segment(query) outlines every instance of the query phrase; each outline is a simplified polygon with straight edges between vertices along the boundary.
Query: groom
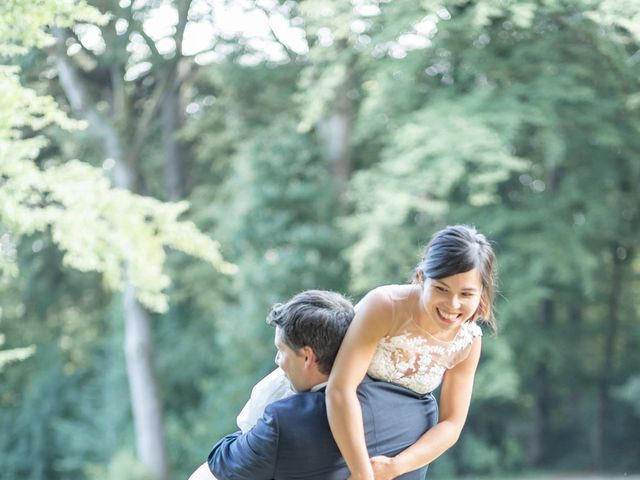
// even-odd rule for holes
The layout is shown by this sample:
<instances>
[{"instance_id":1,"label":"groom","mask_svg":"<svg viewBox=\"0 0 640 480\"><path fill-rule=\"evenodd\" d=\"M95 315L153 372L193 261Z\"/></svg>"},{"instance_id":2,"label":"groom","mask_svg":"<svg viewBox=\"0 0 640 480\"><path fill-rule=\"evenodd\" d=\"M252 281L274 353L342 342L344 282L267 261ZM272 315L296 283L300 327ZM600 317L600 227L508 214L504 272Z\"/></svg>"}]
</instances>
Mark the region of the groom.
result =
<instances>
[{"instance_id":1,"label":"groom","mask_svg":"<svg viewBox=\"0 0 640 480\"><path fill-rule=\"evenodd\" d=\"M267 318L268 323L275 326L276 363L282 368L298 394L270 404L257 424L246 433L237 432L226 436L214 446L208 458L209 469L218 480L278 480L295 479L318 480L344 480L350 474L333 439L327 419L324 389L339 347L354 314L352 304L339 294L327 291L311 290L300 293L284 304L275 305ZM357 392L362 408L366 441L371 457L378 455L394 456L411 445L438 420L436 403L431 395L420 396L404 388L365 377ZM407 480L424 480L427 467L398 477Z\"/></svg>"}]
</instances>

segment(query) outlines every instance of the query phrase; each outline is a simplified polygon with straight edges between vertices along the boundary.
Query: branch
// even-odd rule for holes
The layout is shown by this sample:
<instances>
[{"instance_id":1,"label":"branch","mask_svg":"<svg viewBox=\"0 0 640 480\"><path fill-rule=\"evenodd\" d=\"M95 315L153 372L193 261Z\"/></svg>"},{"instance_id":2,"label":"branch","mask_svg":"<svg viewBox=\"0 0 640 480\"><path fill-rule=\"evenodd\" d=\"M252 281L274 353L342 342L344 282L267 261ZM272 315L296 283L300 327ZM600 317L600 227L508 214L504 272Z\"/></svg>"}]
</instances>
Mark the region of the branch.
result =
<instances>
[{"instance_id":1,"label":"branch","mask_svg":"<svg viewBox=\"0 0 640 480\"><path fill-rule=\"evenodd\" d=\"M151 50L153 59L154 60L152 63L158 64L163 58L157 48L154 40L145 32L142 24L137 20L132 19L132 21L135 25L137 27L136 30L143 38L149 49Z\"/></svg>"},{"instance_id":2,"label":"branch","mask_svg":"<svg viewBox=\"0 0 640 480\"><path fill-rule=\"evenodd\" d=\"M176 66L172 66L164 75L159 75L159 78L150 97L144 103L143 110L138 121L135 125L135 139L131 154L132 158L136 158L143 147L150 130L151 125L157 113L162 100L174 78L173 72Z\"/></svg>"},{"instance_id":3,"label":"branch","mask_svg":"<svg viewBox=\"0 0 640 480\"><path fill-rule=\"evenodd\" d=\"M175 41L176 43L176 58L180 58L182 55L182 45L184 37L184 33L188 22L188 15L192 0L183 0L183 2L180 2L178 6L178 23L176 27Z\"/></svg>"},{"instance_id":4,"label":"branch","mask_svg":"<svg viewBox=\"0 0 640 480\"><path fill-rule=\"evenodd\" d=\"M141 150L149 133L152 122L156 115L160 107L163 98L170 89L178 88L191 73L193 69L194 62L189 62L185 68L179 68L184 64L181 50L184 34L188 20L188 13L193 0L185 0L180 3L178 8L179 18L174 38L176 45L176 50L175 57L167 62L165 59L166 67L164 72L160 74L158 80L150 97L144 104L143 111L136 126L136 137L132 153L135 158ZM152 43L154 42L144 33L142 34ZM160 64L156 64L157 69L162 72ZM159 53L157 57L162 58Z\"/></svg>"},{"instance_id":5,"label":"branch","mask_svg":"<svg viewBox=\"0 0 640 480\"><path fill-rule=\"evenodd\" d=\"M263 7L256 3L254 7L261 11L265 16L267 20L267 24L272 35L274 40L280 45L282 46L290 60L295 60L299 55L288 46L281 38L278 34L273 27L271 18L267 9Z\"/></svg>"},{"instance_id":6,"label":"branch","mask_svg":"<svg viewBox=\"0 0 640 480\"><path fill-rule=\"evenodd\" d=\"M98 84L102 90L110 86L109 70L103 66L102 62L94 52L86 47L73 29L67 29L64 43L66 49L66 39L71 38L80 46L80 51L73 55L73 63L77 65L78 73L83 78L89 80L94 84Z\"/></svg>"},{"instance_id":7,"label":"branch","mask_svg":"<svg viewBox=\"0 0 640 480\"><path fill-rule=\"evenodd\" d=\"M97 63L98 63L97 57L95 56L94 52L87 48L73 29L71 29L66 33L70 36L75 40L77 44L79 44L83 53L84 53Z\"/></svg>"},{"instance_id":8,"label":"branch","mask_svg":"<svg viewBox=\"0 0 640 480\"><path fill-rule=\"evenodd\" d=\"M100 114L91 106L96 103L95 99L90 98L91 96L71 61L67 55L66 50L66 34L59 28L53 28L54 34L56 41L56 61L60 83L73 110L79 113L90 122L103 123Z\"/></svg>"},{"instance_id":9,"label":"branch","mask_svg":"<svg viewBox=\"0 0 640 480\"><path fill-rule=\"evenodd\" d=\"M129 189L131 182L131 177L129 173L129 166L124 163L124 157L121 142L116 131L110 122L101 115L95 107L96 99L92 98L71 60L67 57L65 44L66 34L59 28L53 29L56 40L55 50L59 81L72 109L88 122L91 127L101 138L104 143L106 154L117 162L114 172L116 186Z\"/></svg>"},{"instance_id":10,"label":"branch","mask_svg":"<svg viewBox=\"0 0 640 480\"><path fill-rule=\"evenodd\" d=\"M157 49L154 40L150 37L147 34L144 30L142 23L134 17L133 10L133 2L130 2L127 7L119 7L122 16L128 23L126 34L127 39L129 39L132 33L135 31L141 35L147 46L150 49L152 57L152 63L157 64L162 60L162 56Z\"/></svg>"}]
</instances>

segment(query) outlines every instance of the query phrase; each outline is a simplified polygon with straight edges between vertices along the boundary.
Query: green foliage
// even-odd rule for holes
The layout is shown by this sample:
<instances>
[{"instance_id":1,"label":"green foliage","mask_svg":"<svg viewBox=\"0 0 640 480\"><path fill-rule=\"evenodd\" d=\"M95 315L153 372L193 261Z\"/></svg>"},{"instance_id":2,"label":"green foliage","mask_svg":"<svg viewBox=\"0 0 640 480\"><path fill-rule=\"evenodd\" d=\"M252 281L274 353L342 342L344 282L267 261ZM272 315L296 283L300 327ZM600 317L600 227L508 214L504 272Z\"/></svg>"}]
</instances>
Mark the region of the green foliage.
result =
<instances>
[{"instance_id":1,"label":"green foliage","mask_svg":"<svg viewBox=\"0 0 640 480\"><path fill-rule=\"evenodd\" d=\"M186 202L167 204L111 187L104 171L77 160L62 162L55 158L55 150L69 151L70 131L84 127L83 123L70 120L53 99L21 86L19 69L3 65L0 69L0 224L3 232L0 265L5 282L2 294L3 331L10 340L10 349L1 352L2 364L31 356L10 377L0 392L3 415L0 421L6 439L22 439L2 447L10 455L3 459L3 474L10 478L25 476L32 478L82 478L90 463L97 478L148 478L130 457L117 454L116 449L131 442L133 434L127 404L120 399L129 397L123 375L101 377L115 363L120 374L124 373L119 335L109 331L102 345L97 337L105 305L82 305L79 284L66 285L56 263L43 262L59 275L30 278L29 287L15 287L5 280L13 276L12 283L19 282L18 266L22 267L22 275L39 265L41 256L83 272L100 273L103 287L116 291L126 283L137 287L138 298L149 310L166 311L169 280L164 268L167 247L201 258L227 274L236 268L221 259L218 244L200 232L193 222L178 220L189 206ZM45 1L36 6L20 1L3 3L0 45L3 56L26 52L28 47L43 47L50 44L53 37L43 30L67 27L78 21L104 22L105 18L83 2ZM67 131L56 136L67 145L54 145L42 134L46 126ZM103 290L95 275L86 274L83 286L90 286L96 299ZM31 242L35 258L20 259L18 252ZM19 322L33 325L26 335L13 327ZM33 287L43 285L42 297L33 294ZM51 253L51 240L63 256ZM108 346L113 339L119 340L115 352Z\"/></svg>"},{"instance_id":2,"label":"green foliage","mask_svg":"<svg viewBox=\"0 0 640 480\"><path fill-rule=\"evenodd\" d=\"M624 385L621 386L616 389L615 394L618 398L628 403L633 406L636 415L640 416L640 377L636 375L628 378Z\"/></svg>"},{"instance_id":3,"label":"green foliage","mask_svg":"<svg viewBox=\"0 0 640 480\"><path fill-rule=\"evenodd\" d=\"M65 129L81 128L83 124L71 120L60 110L52 97L40 96L20 84L16 67L1 66L0 71L0 160L0 222L11 232L10 241L16 244L21 236L50 230L55 242L65 253L64 262L82 271L97 271L103 274L106 286L115 290L128 282L136 287L139 300L152 311L167 310L167 299L163 292L170 280L162 271L165 260L165 246L202 258L226 273L234 273L235 267L223 261L218 249L218 244L199 232L192 222L181 222L177 219L189 206L184 202L171 205L112 189L103 172L77 161L40 168L33 162L47 142L44 137L23 138L22 131L26 128L38 132L48 125L53 124ZM102 22L106 19L85 3L50 0L36 9L26 2L11 2L3 7L3 19L21 21L4 24L0 31L0 44L42 47L52 38L43 31L45 26L65 27L76 21ZM0 264L3 275L16 273L15 266L4 250Z\"/></svg>"},{"instance_id":4,"label":"green foliage","mask_svg":"<svg viewBox=\"0 0 640 480\"><path fill-rule=\"evenodd\" d=\"M483 124L481 117L476 120L468 109L458 113L446 102L436 104L409 117L406 124L392 135L379 163L373 167L358 173L354 178L352 191L355 207L353 229L361 232L352 252L355 289L363 288L361 282L371 282L372 273L366 269L374 265L369 259L381 257L389 242L379 240L381 230L399 237L399 230L403 230L418 217L437 219L445 217L448 210L448 200L454 194L461 196L460 200L476 206L484 206L497 200L496 187L514 171L523 170L524 162L508 153L506 144L493 129ZM387 232L389 228L396 229L392 234ZM455 141L456 149L450 148Z\"/></svg>"},{"instance_id":5,"label":"green foliage","mask_svg":"<svg viewBox=\"0 0 640 480\"><path fill-rule=\"evenodd\" d=\"M14 55L25 53L31 47L43 48L53 43L53 38L48 29L52 27L67 27L79 21L91 23L103 23L107 19L85 1L59 0L38 0L37 4L31 1L23 0L13 0L1 3L0 9L0 56Z\"/></svg>"},{"instance_id":6,"label":"green foliage","mask_svg":"<svg viewBox=\"0 0 640 480\"><path fill-rule=\"evenodd\" d=\"M435 474L516 470L535 462L529 446L540 428L531 417L542 401L546 404L545 433L546 465L587 468L594 429L588 421L597 409L595 380L601 375L608 280L611 267L610 244L622 241L624 255L629 255L638 223L630 179L637 183L635 92L638 67L629 58L637 48L631 28L618 28L637 13L637 6L619 9L610 2L446 2L435 7L400 1L379 5L380 13L363 13L335 3L304 2L300 10L309 31L310 63L300 75L297 97L304 132L329 112L338 89L349 80L356 103L353 148L355 171L348 190L353 210L340 220L338 234L343 238L350 267L349 287L357 295L379 284L406 281L428 236L446 223L472 222L496 242L502 279L498 300L499 337L486 337L468 426L457 448L432 466ZM287 272L296 270L295 261L262 263L269 247L279 253L280 226L293 233L303 218L287 224L290 199L270 213L271 198L288 198L279 180L283 165L268 159L278 169L264 169L272 144L288 135L255 121L264 104L256 102L250 122L243 122L226 103L223 87L211 112L217 128L209 139L219 141L238 160L231 169L231 192L244 192L240 199L228 193L234 213L218 224L219 232L244 232L224 239L242 252L240 272L251 271L250 281L241 273L238 291L266 292L288 281ZM246 357L264 349L254 344L269 339L249 322L239 327L245 335L221 334L223 345L237 341ZM403 47L401 36L425 31L428 48ZM621 327L628 330L638 311L623 292L625 313ZM630 335L627 343L617 338L618 357L631 354L639 336ZM610 375L624 380L629 370L617 360ZM552 445L574 445L580 453L569 457ZM245 311L258 320L270 301ZM238 138L260 141L260 151L240 143ZM229 116L237 130L221 127ZM615 412L626 415L623 406L614 405ZM622 209L625 221L611 213ZM224 330L235 328L234 320L227 322ZM235 398L229 386L218 385Z\"/></svg>"},{"instance_id":7,"label":"green foliage","mask_svg":"<svg viewBox=\"0 0 640 480\"><path fill-rule=\"evenodd\" d=\"M4 163L2 173L6 179L0 191L1 220L17 237L50 230L54 241L65 254L64 259L65 264L82 271L96 271L102 273L106 286L111 289L118 289L127 281L137 288L139 300L152 311L166 311L167 301L163 291L169 285L169 278L161 271L165 261L164 247L170 247L203 258L226 273L233 273L235 268L221 259L217 243L199 232L193 223L177 221L177 217L189 206L184 202L170 205L151 198L140 197L123 190L113 190L101 171L80 162L69 162L42 170L28 161Z\"/></svg>"},{"instance_id":8,"label":"green foliage","mask_svg":"<svg viewBox=\"0 0 640 480\"><path fill-rule=\"evenodd\" d=\"M154 342L173 472L183 478L204 461L212 443L235 428L234 419L256 380L273 368L273 332L263 321L271 305L305 288L327 288L360 296L373 286L407 280L429 236L446 223L473 223L494 241L499 261L498 336L485 335L469 418L458 445L431 465L430 478L488 474L532 467L587 471L595 458L596 426L603 388L608 404L603 469L639 470L634 433L640 426L637 371L640 367L640 333L638 329L639 143L638 63L640 3L636 0L517 1L501 0L422 2L399 0L391 2L308 1L278 4L305 33L310 52L288 62L242 63L242 53L258 46L253 41L232 39L222 42L231 55L202 69L192 86L188 122L180 136L194 155L186 168L190 203L165 204L110 188L103 171L86 167L105 160L93 138L74 130L82 125L65 117L53 99L20 86L20 78L32 77L55 93L43 58L34 58L27 77L13 67L0 67L0 240L3 281L0 327L5 342L0 363L29 347L30 357L0 370L0 441L2 478L144 478L131 453L134 442L123 369L121 307L108 291L129 279L139 287L146 305L164 313L154 316ZM347 208L339 202L337 181L325 159L318 125L335 111L339 97L349 99L351 164ZM163 186L160 125L153 119L142 168L150 193ZM71 16L70 4L51 0L34 9L13 1L26 26L49 25L44 15L57 5ZM45 37L35 35L16 40L12 22L0 25L0 43L22 46L42 45ZM142 110L152 78L142 76L126 86L140 92L131 108ZM230 282L209 266L232 272L219 253L238 267ZM121 67L106 51L101 66ZM612 353L607 364L606 345L612 330ZM166 257L165 246L179 251ZM62 163L57 157L83 159Z\"/></svg>"},{"instance_id":9,"label":"green foliage","mask_svg":"<svg viewBox=\"0 0 640 480\"><path fill-rule=\"evenodd\" d=\"M476 436L473 432L468 432L460 444L461 467L466 471L473 473L483 472L488 473L499 471L501 461L500 457L502 452L497 448L488 444L484 441Z\"/></svg>"},{"instance_id":10,"label":"green foliage","mask_svg":"<svg viewBox=\"0 0 640 480\"><path fill-rule=\"evenodd\" d=\"M514 353L504 336L487 336L483 340L482 366L478 371L475 382L474 399L479 402L494 400L502 402L517 400L520 389L520 376L515 366Z\"/></svg>"},{"instance_id":11,"label":"green foliage","mask_svg":"<svg viewBox=\"0 0 640 480\"><path fill-rule=\"evenodd\" d=\"M255 382L274 367L273 329L263 321L272 305L305 288L327 288L344 292L346 264L340 255L343 240L336 222L337 204L329 168L322 160L313 134L297 132L297 119L291 102L300 68L296 65L244 67L232 63L213 66L203 77L199 93L204 100L215 94L215 102L185 129L184 136L196 141L197 169L208 182L194 184L192 199L194 215L220 242L226 258L238 265L239 270L231 285L211 287L211 279L194 265L178 274L181 280L189 279L183 293L172 292L172 299L190 299L179 305L161 329L159 343L171 349L164 370L177 372L175 367L189 361L191 367L165 379L173 385L178 385L183 395L169 399L169 435L177 461L186 476L202 462L216 439L235 429L235 418ZM181 316L191 319L188 326L180 320ZM192 405L191 411L185 411L185 405ZM186 360L195 357L199 362Z\"/></svg>"},{"instance_id":12,"label":"green foliage","mask_svg":"<svg viewBox=\"0 0 640 480\"><path fill-rule=\"evenodd\" d=\"M536 459L515 453L514 443L501 442L502 437L526 443L525 422L499 426L495 405L508 416L552 404L544 429L548 434L543 440L547 466L558 458L548 444L568 441L589 450L584 438L591 426L566 427L566 418L579 421L568 398L575 398L577 391L594 392L596 379L614 372L602 373L604 331L608 321L606 305L612 299L609 289L612 245L620 245L615 255L627 256L638 235L638 210L627 202L638 202L628 180L639 182L634 114L629 113L638 68L629 60L638 45L632 31L616 28L626 21L608 2L544 2L450 2L431 19L434 25L430 48L385 57L363 77L362 117L358 119L358 146L369 153L369 141L379 154L353 177L351 193L356 214L344 222L356 236L350 255L353 287L360 291L398 277L398 270L410 273L412 246L426 241L427 235L446 223L472 222L497 242L502 282L498 313L502 336L493 346L486 342L474 395L487 421L469 426L483 432L489 443L469 449L499 453L467 462L465 449L454 458L459 472L511 468ZM401 6L388 6L397 24L380 15L384 30L371 26L372 52L412 29L411 22L397 13ZM576 412L596 408L591 400L580 395ZM631 352L618 336L615 348ZM622 317L620 328L630 329L629 317ZM628 371L615 360L615 372ZM586 464L587 456L582 456L573 464ZM625 16L633 17L638 11L631 7ZM531 435L540 429L529 426ZM624 217L611 212L625 211Z\"/></svg>"},{"instance_id":13,"label":"green foliage","mask_svg":"<svg viewBox=\"0 0 640 480\"><path fill-rule=\"evenodd\" d=\"M88 468L88 479L105 480L150 480L152 477L130 451L126 450L120 450L109 463L105 471L99 468Z\"/></svg>"},{"instance_id":14,"label":"green foliage","mask_svg":"<svg viewBox=\"0 0 640 480\"><path fill-rule=\"evenodd\" d=\"M281 122L262 132L256 132L236 156L233 173L225 186L227 192L244 192L239 196L230 196L224 212L220 212L219 228L230 236L225 239L233 248L228 257L240 266L235 287L238 305L225 312L217 323L219 344L228 356L229 366L232 370L250 372L257 368L259 372L267 372L273 365L272 330L263 323L272 303L282 301L303 289L314 288L343 289L342 281L345 265L340 256L341 240L333 221L337 207L335 200L330 194L333 188L327 168L317 161L317 151L307 135L296 134L293 123ZM249 384L245 384L240 398L245 399Z\"/></svg>"}]
</instances>

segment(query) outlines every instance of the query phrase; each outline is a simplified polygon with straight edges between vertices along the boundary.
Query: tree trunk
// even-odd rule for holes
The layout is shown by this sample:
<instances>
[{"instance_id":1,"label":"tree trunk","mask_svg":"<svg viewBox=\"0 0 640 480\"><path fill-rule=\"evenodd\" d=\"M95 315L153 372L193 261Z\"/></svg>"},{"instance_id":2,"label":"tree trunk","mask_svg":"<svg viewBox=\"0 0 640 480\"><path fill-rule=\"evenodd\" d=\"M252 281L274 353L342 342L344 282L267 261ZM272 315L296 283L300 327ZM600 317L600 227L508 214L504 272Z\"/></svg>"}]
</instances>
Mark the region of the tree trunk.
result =
<instances>
[{"instance_id":1,"label":"tree trunk","mask_svg":"<svg viewBox=\"0 0 640 480\"><path fill-rule=\"evenodd\" d=\"M568 311L569 319L569 336L566 340L567 347L571 349L571 353L568 357L569 367L575 369L575 374L572 375L568 370L566 374L567 380L568 398L566 401L570 407L568 411L569 422L574 432L578 435L583 435L588 431L584 427L584 422L581 406L585 403L583 383L583 378L584 372L583 367L576 367L583 364L584 360L583 353L584 349L583 344L583 324L584 320L583 309L584 300L579 292L574 292L574 299L577 302L571 306Z\"/></svg>"},{"instance_id":2,"label":"tree trunk","mask_svg":"<svg viewBox=\"0 0 640 480\"><path fill-rule=\"evenodd\" d=\"M155 479L164 480L169 480L169 469L164 431L162 408L157 389L157 384L152 364L153 354L149 313L139 303L136 299L134 287L126 285L124 295L125 329L125 349L128 378L136 436L136 445L140 461L144 464Z\"/></svg>"},{"instance_id":3,"label":"tree trunk","mask_svg":"<svg viewBox=\"0 0 640 480\"><path fill-rule=\"evenodd\" d=\"M124 347L135 430L137 451L140 461L157 480L169 480L169 471L162 415L162 406L158 394L157 383L153 368L149 315L135 299L135 289L128 283L124 286L123 309L125 320L125 334ZM57 30L56 35L58 40L57 57L59 80L73 110L87 121L91 130L103 143L106 155L115 162L113 174L115 187L134 191L138 184L123 146L127 144L114 126L113 119L103 117L96 107L96 101L90 97L80 76L66 54L63 33ZM118 116L118 105L112 105L115 111L114 116ZM114 92L113 98L117 98L120 92ZM125 127L121 132L128 132Z\"/></svg>"},{"instance_id":4,"label":"tree trunk","mask_svg":"<svg viewBox=\"0 0 640 480\"><path fill-rule=\"evenodd\" d=\"M163 149L165 157L165 165L164 178L166 199L170 201L176 201L185 197L185 156L186 152L183 144L176 137L176 132L183 126L183 111L181 99L181 91L179 82L173 74L166 94L162 99L161 109L162 113L161 115L163 136Z\"/></svg>"},{"instance_id":5,"label":"tree trunk","mask_svg":"<svg viewBox=\"0 0 640 480\"><path fill-rule=\"evenodd\" d=\"M322 143L324 156L330 166L335 183L338 201L342 206L346 205L345 195L352 171L351 135L354 121L355 107L352 93L353 89L353 68L348 65L346 76L344 81L336 93L334 107L330 114L318 123L317 130Z\"/></svg>"},{"instance_id":6,"label":"tree trunk","mask_svg":"<svg viewBox=\"0 0 640 480\"><path fill-rule=\"evenodd\" d=\"M545 355L544 357L538 360L534 375L535 396L533 413L534 431L533 443L530 453L532 463L537 466L544 466L546 460L547 452L546 447L549 443L549 432L550 388L549 382L551 381ZM549 332L551 326L554 313L554 305L552 299L546 299L541 302L538 324L541 332Z\"/></svg>"},{"instance_id":7,"label":"tree trunk","mask_svg":"<svg viewBox=\"0 0 640 480\"><path fill-rule=\"evenodd\" d=\"M623 259L617 254L620 247L617 243L612 249L612 270L608 300L608 310L606 330L603 348L603 359L599 377L597 398L598 404L592 458L596 469L603 471L605 455L604 450L607 438L607 422L609 406L609 399L610 379L613 371L615 355L615 347L619 326L619 308L623 269Z\"/></svg>"}]
</instances>

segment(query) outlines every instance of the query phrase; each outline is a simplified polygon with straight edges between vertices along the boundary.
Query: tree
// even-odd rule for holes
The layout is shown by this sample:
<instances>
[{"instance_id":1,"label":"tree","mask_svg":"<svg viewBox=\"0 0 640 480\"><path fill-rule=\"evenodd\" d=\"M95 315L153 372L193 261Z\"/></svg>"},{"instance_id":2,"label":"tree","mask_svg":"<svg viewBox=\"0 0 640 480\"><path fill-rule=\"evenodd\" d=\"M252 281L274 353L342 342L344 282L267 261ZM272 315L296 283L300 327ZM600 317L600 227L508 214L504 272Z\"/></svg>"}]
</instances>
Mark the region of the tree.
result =
<instances>
[{"instance_id":1,"label":"tree","mask_svg":"<svg viewBox=\"0 0 640 480\"><path fill-rule=\"evenodd\" d=\"M150 362L150 339L148 315L142 305L156 311L166 311L167 301L164 292L170 280L162 271L165 260L165 248L170 247L204 259L223 272L233 272L233 267L222 260L216 243L198 231L193 223L177 220L187 207L187 203L165 204L151 198L137 196L132 186L137 183L122 156L123 144L116 129L101 120L99 111L87 101L87 92L77 80L77 73L67 60L58 29L58 65L62 81L74 107L86 116L89 127L103 134L105 149L116 164L116 189L112 189L101 171L78 161L60 163L41 169L33 162L46 142L42 136L23 138L20 130L27 128L37 131L52 123L68 128L78 128L81 124L69 120L56 106L51 97L40 97L20 85L15 68L3 66L1 73L3 122L0 126L0 151L3 155L0 171L2 178L0 220L10 234L4 238L16 243L23 236L38 232L50 232L55 243L65 253L64 262L78 270L102 272L106 286L114 289L123 288L129 336L125 342L138 437L138 449L143 463L159 478L168 478L168 464L164 455L161 411ZM114 26L85 3L75 5L71 2L51 0L36 11L25 2L13 2L3 7L3 19L21 21L3 24L0 39L4 54L22 53L26 47L43 47L53 39L42 31L45 26L67 27L79 20ZM141 149L149 119L138 124L143 132L134 148ZM15 273L15 265L4 255L2 264L5 272ZM172 89L176 80L175 68L162 81ZM182 4L182 18L186 19L189 2ZM169 95L164 108L171 109L173 101ZM13 27L19 24L29 28L18 31ZM154 105L146 116L152 116L158 105Z\"/></svg>"}]
</instances>

